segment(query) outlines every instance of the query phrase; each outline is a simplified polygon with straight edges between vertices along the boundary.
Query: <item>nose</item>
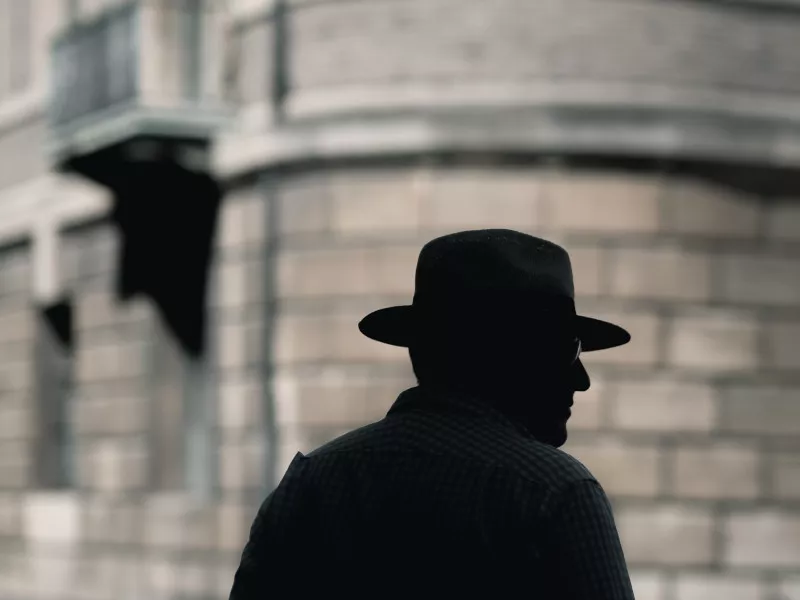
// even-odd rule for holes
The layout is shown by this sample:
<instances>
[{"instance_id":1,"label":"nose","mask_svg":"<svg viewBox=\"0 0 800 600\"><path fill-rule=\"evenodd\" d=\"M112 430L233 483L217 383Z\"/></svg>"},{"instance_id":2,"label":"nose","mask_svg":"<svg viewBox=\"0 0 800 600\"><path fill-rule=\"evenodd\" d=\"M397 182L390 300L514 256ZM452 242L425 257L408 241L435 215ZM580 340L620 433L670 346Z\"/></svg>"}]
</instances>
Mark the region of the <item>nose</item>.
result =
<instances>
[{"instance_id":1,"label":"nose","mask_svg":"<svg viewBox=\"0 0 800 600\"><path fill-rule=\"evenodd\" d=\"M574 385L575 391L584 392L590 388L591 382L588 372L580 359L578 359L574 364Z\"/></svg>"}]
</instances>

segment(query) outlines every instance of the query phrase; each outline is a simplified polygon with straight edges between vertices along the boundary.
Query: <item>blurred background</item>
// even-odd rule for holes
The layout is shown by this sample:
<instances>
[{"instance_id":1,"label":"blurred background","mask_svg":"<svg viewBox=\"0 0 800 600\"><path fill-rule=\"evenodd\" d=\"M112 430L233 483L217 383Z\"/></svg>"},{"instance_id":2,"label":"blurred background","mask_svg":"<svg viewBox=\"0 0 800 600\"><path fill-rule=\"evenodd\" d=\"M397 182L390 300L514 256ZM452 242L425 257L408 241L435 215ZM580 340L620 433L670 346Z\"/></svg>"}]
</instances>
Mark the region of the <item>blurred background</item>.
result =
<instances>
[{"instance_id":1,"label":"blurred background","mask_svg":"<svg viewBox=\"0 0 800 600\"><path fill-rule=\"evenodd\" d=\"M567 450L590 466L611 496L638 600L800 600L800 2L782 0L0 0L0 599L226 599L254 512L295 455L383 415L399 393L414 383L406 352L363 339L355 325L369 310L410 301L417 251L433 236L462 229L509 226L563 243L573 257L580 311L614 319L633 332L633 344L586 358L594 386L577 398Z\"/></svg>"}]
</instances>

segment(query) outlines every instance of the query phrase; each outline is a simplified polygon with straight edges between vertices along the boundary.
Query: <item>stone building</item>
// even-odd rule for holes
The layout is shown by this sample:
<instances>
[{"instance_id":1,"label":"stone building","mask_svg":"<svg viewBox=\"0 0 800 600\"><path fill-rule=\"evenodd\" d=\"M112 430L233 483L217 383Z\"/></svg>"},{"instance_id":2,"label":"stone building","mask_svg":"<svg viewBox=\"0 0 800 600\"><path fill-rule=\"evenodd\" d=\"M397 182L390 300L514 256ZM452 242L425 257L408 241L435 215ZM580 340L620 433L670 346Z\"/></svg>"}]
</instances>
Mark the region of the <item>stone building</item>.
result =
<instances>
[{"instance_id":1,"label":"stone building","mask_svg":"<svg viewBox=\"0 0 800 600\"><path fill-rule=\"evenodd\" d=\"M793 0L312 0L3 0L0 8L0 597L12 600L225 598L254 512L294 455L384 414L398 393L414 383L405 352L363 339L355 325L370 309L409 301L419 246L438 234L465 228L512 227L562 242L573 256L580 310L615 319L633 332L633 344L586 360L595 385L577 401L568 450L591 467L612 497L638 600L764 600L800 597L800 165L800 4ZM149 151L213 176L224 190L213 235L202 352L190 353L171 312L146 293L120 299L120 245L138 234L119 224L117 208L134 211L153 198L165 208L150 213L155 228L187 194L130 176L133 163ZM200 220L191 207L174 228L174 246L180 248ZM125 177L142 193L124 198Z\"/></svg>"}]
</instances>

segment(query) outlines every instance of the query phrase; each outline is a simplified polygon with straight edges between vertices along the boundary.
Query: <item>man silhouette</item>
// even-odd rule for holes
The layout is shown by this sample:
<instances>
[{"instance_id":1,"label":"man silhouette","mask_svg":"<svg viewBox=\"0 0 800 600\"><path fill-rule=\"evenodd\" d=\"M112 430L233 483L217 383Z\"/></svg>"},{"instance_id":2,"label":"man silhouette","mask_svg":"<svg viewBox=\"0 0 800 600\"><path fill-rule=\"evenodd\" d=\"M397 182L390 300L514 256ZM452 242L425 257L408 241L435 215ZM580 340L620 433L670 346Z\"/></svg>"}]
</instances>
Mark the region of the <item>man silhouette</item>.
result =
<instances>
[{"instance_id":1,"label":"man silhouette","mask_svg":"<svg viewBox=\"0 0 800 600\"><path fill-rule=\"evenodd\" d=\"M575 391L587 391L590 382L579 353L624 345L630 334L616 325L576 315L571 265L566 251L550 242L510 230L464 231L436 239L423 247L418 262L413 305L376 310L360 323L360 331L373 340L408 348L419 386L402 393L384 419L345 435L306 455L298 453L279 486L264 502L254 522L231 593L231 599L344 597L456 597L475 594L495 598L633 600L633 593L609 502L599 483L581 463L561 451Z\"/></svg>"}]
</instances>

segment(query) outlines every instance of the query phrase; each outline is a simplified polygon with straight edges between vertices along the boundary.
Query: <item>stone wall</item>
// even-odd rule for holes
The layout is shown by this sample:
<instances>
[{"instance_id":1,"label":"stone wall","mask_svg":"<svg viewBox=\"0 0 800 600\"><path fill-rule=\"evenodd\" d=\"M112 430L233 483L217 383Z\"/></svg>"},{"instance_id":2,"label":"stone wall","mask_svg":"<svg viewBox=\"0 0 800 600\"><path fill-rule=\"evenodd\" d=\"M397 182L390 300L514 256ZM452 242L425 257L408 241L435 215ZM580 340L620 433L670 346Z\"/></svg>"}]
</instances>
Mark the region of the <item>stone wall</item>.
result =
<instances>
[{"instance_id":1,"label":"stone wall","mask_svg":"<svg viewBox=\"0 0 800 600\"><path fill-rule=\"evenodd\" d=\"M791 198L767 198L685 176L566 169L420 166L416 167L341 169L294 175L276 184L273 194L280 245L277 292L282 304L274 341L276 399L282 437L282 469L296 449L307 450L341 431L381 416L400 391L413 383L405 351L372 342L360 335L355 324L369 310L410 300L416 256L422 243L440 233L464 228L513 227L564 243L573 256L580 310L624 323L634 335L632 345L584 358L593 377L593 389L577 398L567 451L582 459L595 472L614 500L619 528L640 599L734 598L764 600L779 590L788 597L797 596L800 567L800 514L797 510L800 419L797 328L800 324L800 205Z\"/></svg>"},{"instance_id":2,"label":"stone wall","mask_svg":"<svg viewBox=\"0 0 800 600\"><path fill-rule=\"evenodd\" d=\"M448 165L429 161L389 164L376 162L272 173L229 194L222 210L212 271L210 370L215 408L208 429L217 451L207 473L215 485L212 501L202 501L186 489L154 489L152 477L152 413L155 407L150 366L157 316L149 302L115 303L112 294L116 231L104 223L62 233L61 274L76 305L76 373L79 390L72 405L77 467L74 490L41 490L29 479L35 406L26 358L32 336L27 245L3 250L0 260L2 346L13 360L4 361L0 518L0 592L14 598L52 597L74 588L73 598L225 598L255 510L297 450L308 451L343 432L382 417L396 396L414 383L406 351L372 342L358 333L357 320L373 309L411 300L415 262L421 245L436 235L459 229L510 226L564 243L572 256L581 311L617 320L631 330L635 340L627 347L585 357L594 385L578 397L567 448L593 470L611 495L639 600L767 600L779 592L790 598L800 593L800 457L796 334L800 327L800 205L792 198L771 198L676 173L455 161Z\"/></svg>"}]
</instances>

